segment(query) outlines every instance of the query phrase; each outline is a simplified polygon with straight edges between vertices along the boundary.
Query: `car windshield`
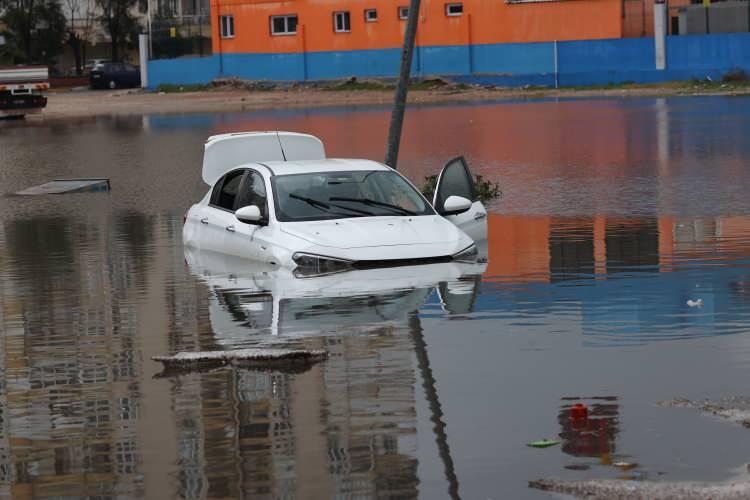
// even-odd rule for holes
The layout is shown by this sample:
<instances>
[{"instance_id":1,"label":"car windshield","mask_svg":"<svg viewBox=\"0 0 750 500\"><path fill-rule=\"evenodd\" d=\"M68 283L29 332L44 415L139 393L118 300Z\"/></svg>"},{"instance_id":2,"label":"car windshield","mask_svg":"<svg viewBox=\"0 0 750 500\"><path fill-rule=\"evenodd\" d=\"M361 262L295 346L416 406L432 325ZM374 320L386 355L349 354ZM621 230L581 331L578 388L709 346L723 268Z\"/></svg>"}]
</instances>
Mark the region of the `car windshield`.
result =
<instances>
[{"instance_id":1,"label":"car windshield","mask_svg":"<svg viewBox=\"0 0 750 500\"><path fill-rule=\"evenodd\" d=\"M272 181L276 211L276 216L279 221L303 221L375 216L413 216L434 214L433 209L417 191L400 175L390 170L380 171L353 171L323 172L274 176Z\"/></svg>"}]
</instances>

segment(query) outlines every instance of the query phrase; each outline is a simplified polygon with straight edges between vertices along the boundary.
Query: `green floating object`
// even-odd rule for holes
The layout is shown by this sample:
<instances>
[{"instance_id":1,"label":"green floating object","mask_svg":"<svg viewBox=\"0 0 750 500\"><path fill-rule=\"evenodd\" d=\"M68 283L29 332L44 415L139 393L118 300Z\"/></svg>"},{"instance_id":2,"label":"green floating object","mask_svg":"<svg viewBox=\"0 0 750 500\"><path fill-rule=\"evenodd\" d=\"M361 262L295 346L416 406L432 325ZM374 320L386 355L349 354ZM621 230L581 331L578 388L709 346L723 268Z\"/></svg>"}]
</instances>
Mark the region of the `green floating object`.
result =
<instances>
[{"instance_id":1,"label":"green floating object","mask_svg":"<svg viewBox=\"0 0 750 500\"><path fill-rule=\"evenodd\" d=\"M545 448L553 446L560 444L560 441L553 440L549 440L543 439L545 440L540 440L527 443L527 446L537 448Z\"/></svg>"}]
</instances>

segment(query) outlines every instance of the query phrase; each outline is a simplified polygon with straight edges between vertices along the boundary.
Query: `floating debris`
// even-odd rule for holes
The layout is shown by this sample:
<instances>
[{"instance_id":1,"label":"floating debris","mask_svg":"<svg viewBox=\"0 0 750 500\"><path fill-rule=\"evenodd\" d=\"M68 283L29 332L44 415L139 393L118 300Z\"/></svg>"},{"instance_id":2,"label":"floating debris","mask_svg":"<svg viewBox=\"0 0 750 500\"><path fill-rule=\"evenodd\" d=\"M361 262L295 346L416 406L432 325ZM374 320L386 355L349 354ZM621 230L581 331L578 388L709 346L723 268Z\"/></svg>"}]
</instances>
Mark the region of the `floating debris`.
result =
<instances>
[{"instance_id":1,"label":"floating debris","mask_svg":"<svg viewBox=\"0 0 750 500\"><path fill-rule=\"evenodd\" d=\"M687 304L690 307L702 307L703 305L703 300L699 298L700 299L693 300L688 299Z\"/></svg>"},{"instance_id":2,"label":"floating debris","mask_svg":"<svg viewBox=\"0 0 750 500\"><path fill-rule=\"evenodd\" d=\"M31 187L15 193L17 195L41 195L88 192L106 192L110 190L110 184L109 179L103 178L82 178L80 179L58 179L39 185Z\"/></svg>"},{"instance_id":3,"label":"floating debris","mask_svg":"<svg viewBox=\"0 0 750 500\"><path fill-rule=\"evenodd\" d=\"M750 482L709 484L705 483L675 482L671 483L661 482L623 480L610 480L563 481L552 479L529 481L530 488L551 492L565 494L587 499L628 500L637 500L641 499L658 500L676 499L687 500L736 500L750 498Z\"/></svg>"},{"instance_id":4,"label":"floating debris","mask_svg":"<svg viewBox=\"0 0 750 500\"><path fill-rule=\"evenodd\" d=\"M230 365L249 368L281 368L293 365L306 365L327 359L328 353L322 350L284 349L256 348L224 351L181 352L171 356L153 356L152 360L163 363L167 370L187 371L187 370L212 368Z\"/></svg>"},{"instance_id":5,"label":"floating debris","mask_svg":"<svg viewBox=\"0 0 750 500\"><path fill-rule=\"evenodd\" d=\"M568 464L570 465L565 465L564 468L568 470L581 471L585 471L590 470L590 465L586 464Z\"/></svg>"},{"instance_id":6,"label":"floating debris","mask_svg":"<svg viewBox=\"0 0 750 500\"><path fill-rule=\"evenodd\" d=\"M542 439L544 440L540 440L527 443L527 446L537 448L545 448L557 445L559 445L561 441Z\"/></svg>"},{"instance_id":7,"label":"floating debris","mask_svg":"<svg viewBox=\"0 0 750 500\"><path fill-rule=\"evenodd\" d=\"M615 467L619 468L623 470L630 470L636 468L639 464L621 461L620 462L616 462L612 464Z\"/></svg>"},{"instance_id":8,"label":"floating debris","mask_svg":"<svg viewBox=\"0 0 750 500\"><path fill-rule=\"evenodd\" d=\"M659 402L658 406L669 407L694 408L731 421L741 425L746 428L750 428L750 397L729 397L719 400L709 400L697 401L681 398Z\"/></svg>"}]
</instances>

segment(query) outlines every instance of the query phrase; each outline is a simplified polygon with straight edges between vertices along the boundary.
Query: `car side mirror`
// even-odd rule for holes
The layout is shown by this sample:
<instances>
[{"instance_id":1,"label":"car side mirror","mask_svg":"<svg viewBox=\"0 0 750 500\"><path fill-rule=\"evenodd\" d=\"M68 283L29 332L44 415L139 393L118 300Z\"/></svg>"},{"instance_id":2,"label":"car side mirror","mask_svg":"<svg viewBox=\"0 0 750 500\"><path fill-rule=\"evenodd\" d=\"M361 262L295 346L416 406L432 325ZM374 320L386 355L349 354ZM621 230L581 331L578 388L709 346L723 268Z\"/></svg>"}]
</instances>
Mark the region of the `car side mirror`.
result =
<instances>
[{"instance_id":1,"label":"car side mirror","mask_svg":"<svg viewBox=\"0 0 750 500\"><path fill-rule=\"evenodd\" d=\"M235 217L241 222L249 224L260 225L265 225L259 208L255 205L250 205L242 207L235 211Z\"/></svg>"},{"instance_id":2,"label":"car side mirror","mask_svg":"<svg viewBox=\"0 0 750 500\"><path fill-rule=\"evenodd\" d=\"M452 195L446 199L443 206L443 210L441 211L441 215L454 215L459 214L465 212L471 208L472 202L468 199L460 196Z\"/></svg>"}]
</instances>

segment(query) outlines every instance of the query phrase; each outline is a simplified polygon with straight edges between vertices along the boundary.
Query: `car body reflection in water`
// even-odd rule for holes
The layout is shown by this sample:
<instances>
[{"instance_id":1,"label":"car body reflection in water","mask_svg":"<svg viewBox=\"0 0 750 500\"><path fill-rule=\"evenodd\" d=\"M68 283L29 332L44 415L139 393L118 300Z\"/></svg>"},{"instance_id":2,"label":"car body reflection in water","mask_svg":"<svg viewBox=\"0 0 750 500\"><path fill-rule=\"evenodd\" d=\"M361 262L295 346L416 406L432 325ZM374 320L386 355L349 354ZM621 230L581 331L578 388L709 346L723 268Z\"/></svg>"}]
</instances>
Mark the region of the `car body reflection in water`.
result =
<instances>
[{"instance_id":1,"label":"car body reflection in water","mask_svg":"<svg viewBox=\"0 0 750 500\"><path fill-rule=\"evenodd\" d=\"M416 266L354 271L300 279L287 269L207 251L202 251L185 247L185 259L192 273L205 281L210 288L209 307L210 321L217 344L230 348L278 341L277 337L321 336L364 333L407 324L409 316L420 308L432 293L437 293L445 311L452 314L469 313L475 302L476 295L486 264L452 262Z\"/></svg>"}]
</instances>

